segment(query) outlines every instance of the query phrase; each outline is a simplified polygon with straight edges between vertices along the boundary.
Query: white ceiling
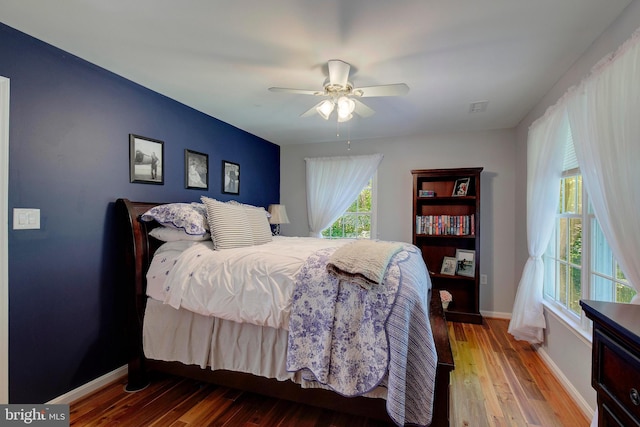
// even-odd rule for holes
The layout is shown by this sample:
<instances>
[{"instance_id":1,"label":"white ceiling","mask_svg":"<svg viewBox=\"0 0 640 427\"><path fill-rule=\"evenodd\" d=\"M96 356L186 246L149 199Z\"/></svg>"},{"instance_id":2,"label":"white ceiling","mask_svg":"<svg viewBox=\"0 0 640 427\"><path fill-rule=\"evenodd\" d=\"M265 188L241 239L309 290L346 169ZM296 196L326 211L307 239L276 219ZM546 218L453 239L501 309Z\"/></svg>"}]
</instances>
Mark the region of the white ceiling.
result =
<instances>
[{"instance_id":1,"label":"white ceiling","mask_svg":"<svg viewBox=\"0 0 640 427\"><path fill-rule=\"evenodd\" d=\"M337 121L326 121L318 116L303 118L298 116L319 101L316 97L268 92L269 86L320 89L327 75L326 61L339 58L353 65L350 79L356 87L404 82L411 88L408 96L361 99L377 113L340 125L341 138L356 140L379 137L391 139L401 135L514 127L586 49L613 21L632 0L232 0L54 0L0 0L0 21L44 41L196 109L277 144L336 141ZM489 101L486 112L469 113L470 102Z\"/></svg>"}]
</instances>

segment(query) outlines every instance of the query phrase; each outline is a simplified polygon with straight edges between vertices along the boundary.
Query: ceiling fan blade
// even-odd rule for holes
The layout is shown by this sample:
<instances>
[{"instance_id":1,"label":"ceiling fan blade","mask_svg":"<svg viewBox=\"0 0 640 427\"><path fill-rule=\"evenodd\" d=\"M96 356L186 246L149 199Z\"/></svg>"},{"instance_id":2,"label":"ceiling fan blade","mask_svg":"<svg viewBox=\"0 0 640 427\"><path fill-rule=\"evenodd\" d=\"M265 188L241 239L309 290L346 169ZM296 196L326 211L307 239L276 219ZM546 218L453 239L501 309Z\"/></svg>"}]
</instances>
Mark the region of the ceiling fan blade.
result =
<instances>
[{"instance_id":1,"label":"ceiling fan blade","mask_svg":"<svg viewBox=\"0 0 640 427\"><path fill-rule=\"evenodd\" d=\"M368 117L374 114L376 112L375 111L357 99L352 98L355 103L355 107L354 112L360 116L363 117Z\"/></svg>"},{"instance_id":2,"label":"ceiling fan blade","mask_svg":"<svg viewBox=\"0 0 640 427\"><path fill-rule=\"evenodd\" d=\"M409 92L409 88L406 84L402 83L392 84L375 86L361 87L353 89L353 94L357 96L364 97L373 97L394 96L398 96L405 95Z\"/></svg>"},{"instance_id":3,"label":"ceiling fan blade","mask_svg":"<svg viewBox=\"0 0 640 427\"><path fill-rule=\"evenodd\" d=\"M297 94L310 95L324 95L324 91L311 90L297 89L287 88L275 87L271 87L267 90L274 92L280 92Z\"/></svg>"},{"instance_id":4,"label":"ceiling fan blade","mask_svg":"<svg viewBox=\"0 0 640 427\"><path fill-rule=\"evenodd\" d=\"M316 104L308 110L300 115L300 117L309 117L319 113L317 113L317 107L323 102L321 101L320 103Z\"/></svg>"},{"instance_id":5,"label":"ceiling fan blade","mask_svg":"<svg viewBox=\"0 0 640 427\"><path fill-rule=\"evenodd\" d=\"M329 77L329 81L331 85L337 85L341 87L346 87L348 80L350 69L350 65L344 61L338 60L329 60L328 63Z\"/></svg>"}]
</instances>

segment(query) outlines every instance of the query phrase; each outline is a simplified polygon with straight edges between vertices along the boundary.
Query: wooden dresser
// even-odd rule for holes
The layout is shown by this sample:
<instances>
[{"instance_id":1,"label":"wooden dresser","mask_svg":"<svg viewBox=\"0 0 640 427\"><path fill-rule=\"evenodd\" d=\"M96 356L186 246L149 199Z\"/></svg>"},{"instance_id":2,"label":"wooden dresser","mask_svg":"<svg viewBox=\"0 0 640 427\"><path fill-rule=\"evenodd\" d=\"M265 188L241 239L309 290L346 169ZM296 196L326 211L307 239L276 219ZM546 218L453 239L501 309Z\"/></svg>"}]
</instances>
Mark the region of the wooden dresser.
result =
<instances>
[{"instance_id":1,"label":"wooden dresser","mask_svg":"<svg viewBox=\"0 0 640 427\"><path fill-rule=\"evenodd\" d=\"M598 426L603 427L615 426L619 427L640 426L640 305L625 304L583 300L580 303L587 317L593 321L592 374L591 384L597 393L598 417Z\"/></svg>"}]
</instances>

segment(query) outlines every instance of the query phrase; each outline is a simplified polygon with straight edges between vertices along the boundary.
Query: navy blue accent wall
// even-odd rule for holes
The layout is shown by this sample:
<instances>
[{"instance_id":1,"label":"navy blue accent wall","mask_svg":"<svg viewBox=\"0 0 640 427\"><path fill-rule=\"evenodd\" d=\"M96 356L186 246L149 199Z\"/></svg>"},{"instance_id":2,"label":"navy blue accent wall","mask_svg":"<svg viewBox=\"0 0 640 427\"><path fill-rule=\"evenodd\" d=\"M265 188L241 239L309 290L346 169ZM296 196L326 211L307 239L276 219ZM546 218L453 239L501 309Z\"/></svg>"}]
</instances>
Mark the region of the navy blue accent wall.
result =
<instances>
[{"instance_id":1,"label":"navy blue accent wall","mask_svg":"<svg viewBox=\"0 0 640 427\"><path fill-rule=\"evenodd\" d=\"M10 218L9 247L9 397L11 403L41 403L61 395L126 363L124 328L125 306L121 284L117 283L118 261L114 221L114 201L120 197L143 201L196 201L203 194L223 200L235 199L242 202L264 206L279 201L280 150L278 146L197 111L6 26L0 23L0 75L10 78L10 135L9 208L39 208L41 212L41 230L12 230ZM164 185L129 183L129 133L164 141ZM208 153L210 177L209 192L184 188L184 149ZM239 196L221 195L221 160L240 163L241 183Z\"/></svg>"}]
</instances>

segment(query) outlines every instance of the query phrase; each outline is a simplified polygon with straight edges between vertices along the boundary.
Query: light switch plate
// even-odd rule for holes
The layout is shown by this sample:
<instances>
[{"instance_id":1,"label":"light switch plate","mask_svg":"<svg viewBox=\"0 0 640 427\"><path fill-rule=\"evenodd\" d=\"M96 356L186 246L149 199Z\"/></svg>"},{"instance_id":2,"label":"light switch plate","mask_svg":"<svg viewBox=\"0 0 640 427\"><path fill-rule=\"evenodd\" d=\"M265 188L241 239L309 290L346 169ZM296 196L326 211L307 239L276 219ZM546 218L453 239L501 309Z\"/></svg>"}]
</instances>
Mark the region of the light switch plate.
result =
<instances>
[{"instance_id":1,"label":"light switch plate","mask_svg":"<svg viewBox=\"0 0 640 427\"><path fill-rule=\"evenodd\" d=\"M40 209L22 208L13 208L13 229L15 230L36 229L40 229Z\"/></svg>"}]
</instances>

